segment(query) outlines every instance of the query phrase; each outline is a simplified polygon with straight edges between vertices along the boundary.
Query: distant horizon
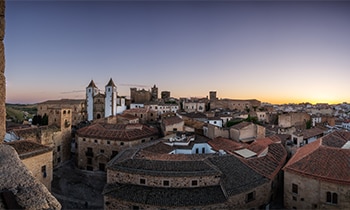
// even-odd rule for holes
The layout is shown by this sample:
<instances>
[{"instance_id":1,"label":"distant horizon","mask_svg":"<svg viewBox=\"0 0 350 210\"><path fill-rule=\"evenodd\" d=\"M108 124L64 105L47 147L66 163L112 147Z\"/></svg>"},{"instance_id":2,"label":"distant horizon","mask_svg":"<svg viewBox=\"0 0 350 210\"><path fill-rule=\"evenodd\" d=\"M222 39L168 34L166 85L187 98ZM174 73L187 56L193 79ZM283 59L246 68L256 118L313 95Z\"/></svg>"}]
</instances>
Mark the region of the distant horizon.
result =
<instances>
[{"instance_id":1,"label":"distant horizon","mask_svg":"<svg viewBox=\"0 0 350 210\"><path fill-rule=\"evenodd\" d=\"M159 87L159 91L170 91L172 97L206 97L212 89L216 91L218 98L247 99L255 99L273 104L300 103L307 101L313 104L318 103L339 104L350 100L350 84L348 80L350 76L350 1L129 1L6 1L6 30L4 42L5 52L6 102L25 103L37 103L41 101L64 98L85 98L85 89L92 78L98 87L103 89L110 77L116 83L119 95L124 96L130 95L130 86L151 88L155 84Z\"/></svg>"}]
</instances>

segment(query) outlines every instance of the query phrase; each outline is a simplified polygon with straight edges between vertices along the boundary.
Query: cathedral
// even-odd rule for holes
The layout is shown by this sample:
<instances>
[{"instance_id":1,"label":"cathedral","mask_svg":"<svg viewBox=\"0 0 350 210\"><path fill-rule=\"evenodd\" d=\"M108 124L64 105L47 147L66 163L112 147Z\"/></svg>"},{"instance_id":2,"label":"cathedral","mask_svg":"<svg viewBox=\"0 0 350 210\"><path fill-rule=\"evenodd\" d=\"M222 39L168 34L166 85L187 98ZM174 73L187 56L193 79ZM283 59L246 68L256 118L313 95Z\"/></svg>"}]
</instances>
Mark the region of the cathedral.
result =
<instances>
[{"instance_id":1,"label":"cathedral","mask_svg":"<svg viewBox=\"0 0 350 210\"><path fill-rule=\"evenodd\" d=\"M125 97L118 97L117 92L117 88L112 79L112 77L105 87L105 92L101 93L92 79L90 83L86 89L86 101L87 119L90 121L95 119L99 119L99 118L112 116L123 112L127 108L125 102Z\"/></svg>"}]
</instances>

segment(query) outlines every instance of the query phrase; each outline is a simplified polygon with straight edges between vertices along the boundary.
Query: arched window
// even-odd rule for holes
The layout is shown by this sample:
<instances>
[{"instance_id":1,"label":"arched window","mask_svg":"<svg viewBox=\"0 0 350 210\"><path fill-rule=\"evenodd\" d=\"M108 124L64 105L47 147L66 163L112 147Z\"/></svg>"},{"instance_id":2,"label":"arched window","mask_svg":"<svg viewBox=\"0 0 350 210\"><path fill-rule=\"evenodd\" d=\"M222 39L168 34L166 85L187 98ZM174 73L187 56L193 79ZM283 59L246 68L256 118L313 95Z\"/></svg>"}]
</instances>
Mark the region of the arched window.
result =
<instances>
[{"instance_id":1,"label":"arched window","mask_svg":"<svg viewBox=\"0 0 350 210\"><path fill-rule=\"evenodd\" d=\"M338 202L337 203L338 197L337 193L333 193L332 198L332 202L333 204L337 204Z\"/></svg>"},{"instance_id":2,"label":"arched window","mask_svg":"<svg viewBox=\"0 0 350 210\"><path fill-rule=\"evenodd\" d=\"M328 191L327 193L326 191L326 201L327 203L336 204L338 203L338 197L337 193L332 193Z\"/></svg>"}]
</instances>

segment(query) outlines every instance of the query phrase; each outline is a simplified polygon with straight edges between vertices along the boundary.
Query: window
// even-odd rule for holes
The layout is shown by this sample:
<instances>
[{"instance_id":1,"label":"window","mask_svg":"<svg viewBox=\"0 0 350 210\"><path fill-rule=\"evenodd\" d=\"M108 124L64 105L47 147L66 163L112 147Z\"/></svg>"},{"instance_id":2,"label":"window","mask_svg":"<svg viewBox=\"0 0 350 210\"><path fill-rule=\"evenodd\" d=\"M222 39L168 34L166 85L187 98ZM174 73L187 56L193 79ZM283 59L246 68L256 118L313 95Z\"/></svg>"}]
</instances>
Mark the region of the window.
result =
<instances>
[{"instance_id":1,"label":"window","mask_svg":"<svg viewBox=\"0 0 350 210\"><path fill-rule=\"evenodd\" d=\"M85 137L84 139L83 137L83 141L86 141Z\"/></svg>"},{"instance_id":2,"label":"window","mask_svg":"<svg viewBox=\"0 0 350 210\"><path fill-rule=\"evenodd\" d=\"M95 140L93 141L96 143L99 141Z\"/></svg>"},{"instance_id":3,"label":"window","mask_svg":"<svg viewBox=\"0 0 350 210\"><path fill-rule=\"evenodd\" d=\"M105 171L105 164L103 163L99 163L99 170L101 171Z\"/></svg>"},{"instance_id":4,"label":"window","mask_svg":"<svg viewBox=\"0 0 350 210\"><path fill-rule=\"evenodd\" d=\"M57 145L57 152L60 152L61 148L60 144L58 147Z\"/></svg>"},{"instance_id":5,"label":"window","mask_svg":"<svg viewBox=\"0 0 350 210\"><path fill-rule=\"evenodd\" d=\"M92 164L92 158L87 158L87 164Z\"/></svg>"},{"instance_id":6,"label":"window","mask_svg":"<svg viewBox=\"0 0 350 210\"><path fill-rule=\"evenodd\" d=\"M197 186L198 184L198 180L192 180L191 185L193 186Z\"/></svg>"},{"instance_id":7,"label":"window","mask_svg":"<svg viewBox=\"0 0 350 210\"><path fill-rule=\"evenodd\" d=\"M100 153L104 153L104 150L102 149L101 148Z\"/></svg>"},{"instance_id":8,"label":"window","mask_svg":"<svg viewBox=\"0 0 350 210\"><path fill-rule=\"evenodd\" d=\"M46 166L47 165L45 165L41 167L41 171L44 179L45 178L47 177Z\"/></svg>"},{"instance_id":9,"label":"window","mask_svg":"<svg viewBox=\"0 0 350 210\"><path fill-rule=\"evenodd\" d=\"M58 156L57 162L60 163L61 162L61 158L59 157Z\"/></svg>"},{"instance_id":10,"label":"window","mask_svg":"<svg viewBox=\"0 0 350 210\"><path fill-rule=\"evenodd\" d=\"M292 184L292 193L297 194L298 194L298 185L296 184Z\"/></svg>"},{"instance_id":11,"label":"window","mask_svg":"<svg viewBox=\"0 0 350 210\"><path fill-rule=\"evenodd\" d=\"M124 145L124 142L120 142L120 145Z\"/></svg>"},{"instance_id":12,"label":"window","mask_svg":"<svg viewBox=\"0 0 350 210\"><path fill-rule=\"evenodd\" d=\"M326 195L326 202L328 203L335 204L339 203L337 202L338 198L338 197L337 193L335 193L327 192Z\"/></svg>"},{"instance_id":13,"label":"window","mask_svg":"<svg viewBox=\"0 0 350 210\"><path fill-rule=\"evenodd\" d=\"M107 144L110 144L110 141L107 141Z\"/></svg>"},{"instance_id":14,"label":"window","mask_svg":"<svg viewBox=\"0 0 350 210\"><path fill-rule=\"evenodd\" d=\"M142 138L141 143L144 143L145 141L145 139L143 139Z\"/></svg>"},{"instance_id":15,"label":"window","mask_svg":"<svg viewBox=\"0 0 350 210\"><path fill-rule=\"evenodd\" d=\"M170 184L169 180L163 180L163 186L169 186Z\"/></svg>"},{"instance_id":16,"label":"window","mask_svg":"<svg viewBox=\"0 0 350 210\"><path fill-rule=\"evenodd\" d=\"M255 191L254 191L252 192L251 192L247 194L246 195L246 203L250 202L254 200L255 200Z\"/></svg>"},{"instance_id":17,"label":"window","mask_svg":"<svg viewBox=\"0 0 350 210\"><path fill-rule=\"evenodd\" d=\"M140 178L140 184L146 184L146 180L144 178Z\"/></svg>"}]
</instances>

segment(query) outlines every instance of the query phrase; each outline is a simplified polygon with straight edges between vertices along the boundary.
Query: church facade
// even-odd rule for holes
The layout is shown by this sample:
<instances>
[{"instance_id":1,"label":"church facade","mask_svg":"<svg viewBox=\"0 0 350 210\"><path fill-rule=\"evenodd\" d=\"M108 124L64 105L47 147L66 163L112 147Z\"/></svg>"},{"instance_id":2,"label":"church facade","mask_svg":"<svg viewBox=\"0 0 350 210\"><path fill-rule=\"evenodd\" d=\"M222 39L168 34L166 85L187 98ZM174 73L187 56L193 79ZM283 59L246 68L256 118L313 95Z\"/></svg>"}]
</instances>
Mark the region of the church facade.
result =
<instances>
[{"instance_id":1,"label":"church facade","mask_svg":"<svg viewBox=\"0 0 350 210\"><path fill-rule=\"evenodd\" d=\"M111 78L105 87L105 92L101 93L92 79L86 89L86 104L87 116L87 120L91 121L92 120L115 115L123 112L127 108L125 102L125 98L117 96L117 88L112 79Z\"/></svg>"}]
</instances>

